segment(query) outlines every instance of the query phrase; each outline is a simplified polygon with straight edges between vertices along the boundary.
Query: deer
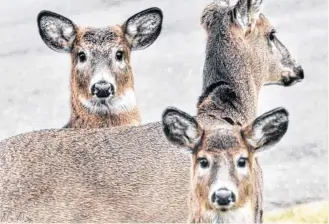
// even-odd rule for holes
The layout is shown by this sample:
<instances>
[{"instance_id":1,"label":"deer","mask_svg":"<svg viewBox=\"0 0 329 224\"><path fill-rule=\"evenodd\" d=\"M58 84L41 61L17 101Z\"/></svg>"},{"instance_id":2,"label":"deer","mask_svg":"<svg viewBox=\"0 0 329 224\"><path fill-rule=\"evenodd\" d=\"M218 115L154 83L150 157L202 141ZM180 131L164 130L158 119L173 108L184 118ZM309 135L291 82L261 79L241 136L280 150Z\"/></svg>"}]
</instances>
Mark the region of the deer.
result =
<instances>
[{"instance_id":1,"label":"deer","mask_svg":"<svg viewBox=\"0 0 329 224\"><path fill-rule=\"evenodd\" d=\"M261 172L255 160L257 154L272 147L282 138L288 129L289 115L288 111L283 108L276 108L258 117L252 121L244 125L233 125L222 118L216 122L216 126L210 129L203 129L201 124L192 116L174 107L169 107L164 111L162 120L163 130L168 140L173 144L187 149L191 156L190 192L186 192L189 194L189 210L188 223L257 223L263 212L256 207L260 205L257 198L261 198L262 193L260 188L262 180Z\"/></svg>"},{"instance_id":2,"label":"deer","mask_svg":"<svg viewBox=\"0 0 329 224\"><path fill-rule=\"evenodd\" d=\"M37 22L41 38L48 47L57 52L71 54L71 71L70 80L71 98L70 102L71 106L71 113L69 121L63 128L100 128L120 126L135 126L141 124L141 119L140 112L137 105L134 88L134 78L132 68L130 63L131 59L131 51L140 50L144 49L152 45L161 33L163 17L163 13L159 8L153 7L142 11L130 17L121 25L117 25L100 28L78 26L69 19L63 16L53 12L45 10L41 11L37 17Z\"/></svg>"},{"instance_id":3,"label":"deer","mask_svg":"<svg viewBox=\"0 0 329 224\"><path fill-rule=\"evenodd\" d=\"M180 147L170 142L163 132L162 122L158 121L138 126L105 128L101 129L52 129L35 131L13 136L0 142L0 211L10 213L12 217L22 213L22 219L34 222L186 222L188 215L188 194L190 186L190 161ZM303 79L303 69L279 40L269 19L262 14L252 13L252 24L241 23L250 15L250 11L256 12L260 5L259 1L253 0L248 4L241 0L233 7L226 1L213 2L206 6L201 15L201 24L207 33L202 92L197 103L197 111L195 118L204 130L210 130L219 121L224 121L233 126L246 125L257 117L257 102L260 89L263 85L271 83L283 86L291 86ZM255 196L258 205L254 214L262 214L262 198ZM259 216L254 218L260 223L263 217ZM258 167L258 159L254 158L254 165ZM262 183L258 188L262 193ZM261 177L261 167L259 170L259 177Z\"/></svg>"}]
</instances>

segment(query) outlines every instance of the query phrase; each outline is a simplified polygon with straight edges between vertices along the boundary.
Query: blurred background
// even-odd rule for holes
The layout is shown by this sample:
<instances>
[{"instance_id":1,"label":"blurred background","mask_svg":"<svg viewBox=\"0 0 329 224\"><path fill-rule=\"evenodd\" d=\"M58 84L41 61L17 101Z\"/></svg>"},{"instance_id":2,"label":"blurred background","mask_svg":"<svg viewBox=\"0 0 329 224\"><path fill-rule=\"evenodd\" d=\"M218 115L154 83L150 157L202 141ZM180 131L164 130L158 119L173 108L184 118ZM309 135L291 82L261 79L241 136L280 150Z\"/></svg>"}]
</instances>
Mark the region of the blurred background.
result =
<instances>
[{"instance_id":1,"label":"blurred background","mask_svg":"<svg viewBox=\"0 0 329 224\"><path fill-rule=\"evenodd\" d=\"M39 37L36 20L37 14L42 10L47 9L66 16L79 25L95 26L99 27L123 23L130 16L149 7L158 6L164 11L164 21L162 33L155 43L146 49L132 53L132 60L137 98L144 123L160 120L162 112L166 106L175 106L195 116L197 98L201 94L202 78L206 36L199 23L201 12L209 1L203 0L41 0L28 0L20 1L2 0L0 7L0 77L0 140L27 131L62 127L68 120L70 114L69 97L70 55L51 51ZM328 43L328 8L326 0L312 0L308 1L298 0L265 0L263 10L264 14L269 18L277 29L280 40L287 46L294 58L298 60L305 70L305 78L302 82L287 88L279 86L266 86L261 90L258 112L260 114L279 106L287 108L290 113L290 122L288 132L278 145L261 155L265 182L265 209L270 210L280 207L285 207L302 203L328 199L328 158L327 151L328 121L328 93Z\"/></svg>"}]
</instances>

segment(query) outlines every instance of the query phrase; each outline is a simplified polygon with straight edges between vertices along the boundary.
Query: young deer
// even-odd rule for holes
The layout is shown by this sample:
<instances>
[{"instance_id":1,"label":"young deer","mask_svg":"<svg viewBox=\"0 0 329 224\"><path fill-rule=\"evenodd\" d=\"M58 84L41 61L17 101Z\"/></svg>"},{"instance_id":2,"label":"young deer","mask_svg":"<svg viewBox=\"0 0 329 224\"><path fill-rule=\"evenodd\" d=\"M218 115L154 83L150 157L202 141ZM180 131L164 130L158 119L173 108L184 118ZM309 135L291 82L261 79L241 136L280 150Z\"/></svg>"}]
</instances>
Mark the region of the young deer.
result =
<instances>
[{"instance_id":1,"label":"young deer","mask_svg":"<svg viewBox=\"0 0 329 224\"><path fill-rule=\"evenodd\" d=\"M162 12L159 8L150 8L136 14L131 17L122 25L111 26L103 28L79 27L67 18L49 11L41 11L37 18L40 36L48 47L58 52L70 53L72 60L71 76L70 80L71 96L71 116L66 128L97 128L119 126L130 126L139 125L141 121L139 110L136 104L136 100L134 90L134 79L132 69L130 63L130 57L131 51L143 49L151 45L157 38L161 31L163 17Z\"/></svg>"},{"instance_id":2,"label":"young deer","mask_svg":"<svg viewBox=\"0 0 329 224\"><path fill-rule=\"evenodd\" d=\"M262 181L260 174L259 166L256 164L255 157L257 153L262 151L277 143L283 136L286 132L288 127L288 112L282 108L278 108L270 111L260 116L250 123L242 127L238 125L232 125L223 120L218 121L215 128L204 130L198 122L191 116L175 108L167 108L164 113L162 119L164 132L168 140L176 145L188 148L191 155L191 186L189 206L189 215L188 222L193 223L255 223L263 215L256 212L262 212L257 208L258 202L254 196L256 194L260 198L262 193L259 188L259 185Z\"/></svg>"},{"instance_id":3,"label":"young deer","mask_svg":"<svg viewBox=\"0 0 329 224\"><path fill-rule=\"evenodd\" d=\"M190 162L188 157L179 152L179 147L172 144L164 136L161 123L155 122L135 127L120 127L108 129L92 130L79 129L51 130L36 131L15 136L0 142L0 207L0 211L16 214L23 212L26 220L37 222L185 222L188 215L188 201ZM246 32L241 19L248 16L241 1L236 7L230 7L226 1L221 1L217 4L210 4L202 14L202 23L208 34L202 94L199 100L197 119L204 129L210 129L218 123L225 122L229 125L244 125L255 119L259 90L263 84L271 82L288 85L302 79L302 70L272 32L273 27L265 16L254 17L250 31ZM261 214L262 204L262 196L256 193L258 206L255 214ZM257 1L252 1L254 11L258 8ZM260 182L258 187L260 193L262 187ZM259 223L262 217L256 217Z\"/></svg>"}]
</instances>

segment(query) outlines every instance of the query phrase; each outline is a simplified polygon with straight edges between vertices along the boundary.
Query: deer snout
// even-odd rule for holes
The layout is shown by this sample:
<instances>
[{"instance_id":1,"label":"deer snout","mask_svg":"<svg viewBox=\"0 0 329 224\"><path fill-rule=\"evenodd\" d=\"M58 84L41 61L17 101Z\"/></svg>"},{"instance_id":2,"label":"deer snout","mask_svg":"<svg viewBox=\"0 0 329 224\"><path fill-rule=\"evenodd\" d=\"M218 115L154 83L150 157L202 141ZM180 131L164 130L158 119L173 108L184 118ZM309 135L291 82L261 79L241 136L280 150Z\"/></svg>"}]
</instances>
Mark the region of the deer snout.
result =
<instances>
[{"instance_id":1,"label":"deer snout","mask_svg":"<svg viewBox=\"0 0 329 224\"><path fill-rule=\"evenodd\" d=\"M91 94L99 98L106 98L114 95L115 94L115 90L113 84L105 81L101 81L96 83L91 86Z\"/></svg>"},{"instance_id":2,"label":"deer snout","mask_svg":"<svg viewBox=\"0 0 329 224\"><path fill-rule=\"evenodd\" d=\"M289 72L284 72L282 73L283 77L283 85L286 86L291 86L296 83L302 81L304 78L304 71L302 67L300 66L293 68L293 71Z\"/></svg>"},{"instance_id":3,"label":"deer snout","mask_svg":"<svg viewBox=\"0 0 329 224\"><path fill-rule=\"evenodd\" d=\"M304 71L302 67L300 66L298 66L298 67L294 69L294 73L297 75L295 76L301 80L304 79Z\"/></svg>"},{"instance_id":4,"label":"deer snout","mask_svg":"<svg viewBox=\"0 0 329 224\"><path fill-rule=\"evenodd\" d=\"M236 200L236 197L234 193L226 188L221 188L217 190L212 194L211 199L212 203L217 207L228 206L234 204Z\"/></svg>"}]
</instances>

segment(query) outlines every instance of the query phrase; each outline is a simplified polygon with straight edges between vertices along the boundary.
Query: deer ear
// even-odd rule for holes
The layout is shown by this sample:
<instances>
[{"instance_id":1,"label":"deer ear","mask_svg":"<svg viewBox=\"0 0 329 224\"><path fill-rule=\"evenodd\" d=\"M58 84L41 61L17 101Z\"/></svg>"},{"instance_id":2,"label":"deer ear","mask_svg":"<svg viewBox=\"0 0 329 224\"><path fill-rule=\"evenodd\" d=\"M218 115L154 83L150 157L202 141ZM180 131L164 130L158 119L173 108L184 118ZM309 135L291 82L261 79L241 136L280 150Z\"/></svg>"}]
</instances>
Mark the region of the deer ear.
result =
<instances>
[{"instance_id":1,"label":"deer ear","mask_svg":"<svg viewBox=\"0 0 329 224\"><path fill-rule=\"evenodd\" d=\"M255 26L258 19L261 11L261 7L263 0L239 0L232 10L232 12L231 10L233 20L242 28L245 33L246 34L251 32Z\"/></svg>"},{"instance_id":2,"label":"deer ear","mask_svg":"<svg viewBox=\"0 0 329 224\"><path fill-rule=\"evenodd\" d=\"M150 8L140 12L136 14L131 17L125 22L123 26L125 34L127 40L130 44L132 50L137 50L144 49L151 45L158 37L160 34L162 27L163 16L162 12L159 8L153 7L155 8Z\"/></svg>"},{"instance_id":3,"label":"deer ear","mask_svg":"<svg viewBox=\"0 0 329 224\"><path fill-rule=\"evenodd\" d=\"M220 17L219 8L219 4L215 3L211 3L203 10L201 18L201 22L200 20L202 26L207 33L212 30L219 19Z\"/></svg>"},{"instance_id":4,"label":"deer ear","mask_svg":"<svg viewBox=\"0 0 329 224\"><path fill-rule=\"evenodd\" d=\"M169 141L176 145L187 147L193 150L198 142L199 142L202 136L203 131L202 129L194 118L186 113L177 109L173 107L169 107L164 111L162 119L163 129L166 136Z\"/></svg>"},{"instance_id":5,"label":"deer ear","mask_svg":"<svg viewBox=\"0 0 329 224\"><path fill-rule=\"evenodd\" d=\"M254 150L263 149L267 148L277 143L283 137L287 130L289 120L288 115L289 117L288 111L283 108L276 108L262 115L257 118L250 124L242 128L242 136L246 141Z\"/></svg>"},{"instance_id":6,"label":"deer ear","mask_svg":"<svg viewBox=\"0 0 329 224\"><path fill-rule=\"evenodd\" d=\"M43 40L48 47L58 52L71 52L73 43L75 39L76 35L76 27L72 21L58 14L49 11L43 10L38 14L37 21L40 35Z\"/></svg>"}]
</instances>

